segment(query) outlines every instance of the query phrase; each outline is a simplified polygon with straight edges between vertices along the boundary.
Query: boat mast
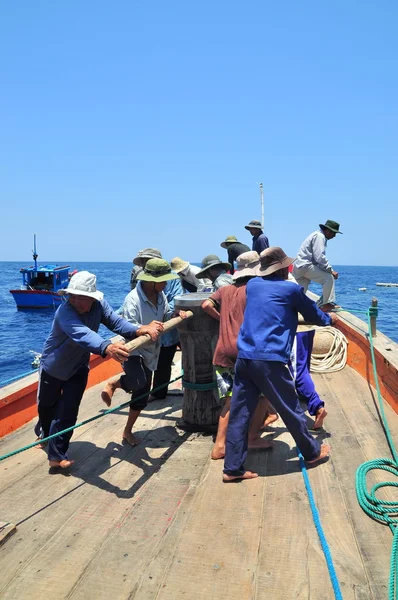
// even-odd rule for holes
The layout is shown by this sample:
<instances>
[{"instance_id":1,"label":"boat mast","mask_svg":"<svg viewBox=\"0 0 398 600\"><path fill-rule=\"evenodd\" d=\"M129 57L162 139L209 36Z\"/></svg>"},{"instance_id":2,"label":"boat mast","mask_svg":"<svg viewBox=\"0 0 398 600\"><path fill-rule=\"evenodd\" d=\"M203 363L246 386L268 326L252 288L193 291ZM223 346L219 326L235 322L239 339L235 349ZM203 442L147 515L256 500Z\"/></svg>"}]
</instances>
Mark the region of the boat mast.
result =
<instances>
[{"instance_id":1,"label":"boat mast","mask_svg":"<svg viewBox=\"0 0 398 600\"><path fill-rule=\"evenodd\" d=\"M34 244L33 257L35 265L35 269L37 272L37 261L38 255L36 251L36 234L34 234Z\"/></svg>"},{"instance_id":2,"label":"boat mast","mask_svg":"<svg viewBox=\"0 0 398 600\"><path fill-rule=\"evenodd\" d=\"M260 190L261 208L261 220L262 228L264 228L264 201L263 184L261 183L259 184Z\"/></svg>"}]
</instances>

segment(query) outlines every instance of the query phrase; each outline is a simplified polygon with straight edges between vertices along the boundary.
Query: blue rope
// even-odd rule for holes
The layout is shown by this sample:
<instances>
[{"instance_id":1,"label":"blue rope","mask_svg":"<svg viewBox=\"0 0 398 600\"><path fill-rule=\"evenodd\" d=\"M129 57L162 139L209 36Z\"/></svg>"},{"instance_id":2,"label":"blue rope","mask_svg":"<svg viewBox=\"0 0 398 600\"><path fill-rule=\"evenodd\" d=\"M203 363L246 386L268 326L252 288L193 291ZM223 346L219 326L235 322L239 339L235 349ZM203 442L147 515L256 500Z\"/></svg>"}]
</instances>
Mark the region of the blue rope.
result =
<instances>
[{"instance_id":1,"label":"blue rope","mask_svg":"<svg viewBox=\"0 0 398 600\"><path fill-rule=\"evenodd\" d=\"M314 522L320 541L322 549L324 553L331 582L336 600L343 600L343 598L336 572L334 566L332 557L329 546L327 542L325 534L322 527L319 514L313 495L309 478L303 456L297 448L297 453L300 461L300 465L309 501Z\"/></svg>"},{"instance_id":2,"label":"blue rope","mask_svg":"<svg viewBox=\"0 0 398 600\"><path fill-rule=\"evenodd\" d=\"M36 368L38 369L31 369L31 371L23 373L3 381L4 382L0 382L0 387L4 387L9 384L22 378L38 371L40 369Z\"/></svg>"}]
</instances>

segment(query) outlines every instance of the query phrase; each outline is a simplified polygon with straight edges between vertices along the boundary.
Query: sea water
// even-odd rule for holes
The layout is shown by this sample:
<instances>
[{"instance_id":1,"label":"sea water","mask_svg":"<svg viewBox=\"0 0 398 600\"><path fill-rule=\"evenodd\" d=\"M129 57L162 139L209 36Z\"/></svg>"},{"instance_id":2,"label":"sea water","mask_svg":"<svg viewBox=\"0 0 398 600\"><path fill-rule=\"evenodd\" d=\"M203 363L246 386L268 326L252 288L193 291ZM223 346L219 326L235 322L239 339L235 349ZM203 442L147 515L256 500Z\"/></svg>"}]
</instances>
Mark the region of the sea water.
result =
<instances>
[{"instance_id":1,"label":"sea water","mask_svg":"<svg viewBox=\"0 0 398 600\"><path fill-rule=\"evenodd\" d=\"M0 267L0 299L1 303L0 320L0 383L19 375L34 371L31 365L35 352L40 353L51 326L54 315L54 309L28 310L17 310L15 302L8 290L20 288L21 283L20 266L26 266L15 262L1 262ZM378 287L377 282L398 283L398 267L335 266L339 273L339 278L336 282L336 299L339 304L349 309L366 310L371 304L372 297L377 297L380 311L377 321L378 329L398 343L398 288ZM126 295L130 290L130 281L131 263L85 263L70 263L71 270L87 270L96 274L98 289L104 292L106 299L115 310L120 307ZM108 339L112 334L105 327L101 326L99 333ZM311 285L310 289L316 293L320 294L321 286ZM69 264L62 261L55 261L58 265ZM359 319L366 316L358 313ZM366 287L366 291L359 290Z\"/></svg>"}]
</instances>

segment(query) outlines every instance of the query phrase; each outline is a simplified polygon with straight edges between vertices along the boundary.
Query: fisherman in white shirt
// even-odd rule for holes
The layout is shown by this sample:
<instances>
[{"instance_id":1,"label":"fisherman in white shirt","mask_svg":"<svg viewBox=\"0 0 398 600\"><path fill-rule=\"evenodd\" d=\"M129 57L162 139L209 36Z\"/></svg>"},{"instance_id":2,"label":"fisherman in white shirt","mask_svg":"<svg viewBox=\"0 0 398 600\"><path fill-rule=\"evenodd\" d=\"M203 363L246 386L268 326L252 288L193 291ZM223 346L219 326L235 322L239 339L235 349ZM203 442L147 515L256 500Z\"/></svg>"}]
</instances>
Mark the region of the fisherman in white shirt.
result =
<instances>
[{"instance_id":1,"label":"fisherman in white shirt","mask_svg":"<svg viewBox=\"0 0 398 600\"><path fill-rule=\"evenodd\" d=\"M178 257L174 257L170 262L172 270L176 272L179 276L183 287L186 292L203 292L207 287L212 285L210 279L202 279L200 280L196 278L196 274L200 271L200 268Z\"/></svg>"},{"instance_id":2,"label":"fisherman in white shirt","mask_svg":"<svg viewBox=\"0 0 398 600\"><path fill-rule=\"evenodd\" d=\"M335 303L335 288L334 281L338 278L338 274L329 263L325 253L327 244L327 240L333 239L339 233L343 233L339 230L340 224L331 220L327 220L325 224L319 224L320 229L312 233L305 239L300 248L295 262L292 274L299 285L303 287L305 292L307 291L311 280L322 285L322 294L317 303L321 310L326 312L338 307Z\"/></svg>"}]
</instances>

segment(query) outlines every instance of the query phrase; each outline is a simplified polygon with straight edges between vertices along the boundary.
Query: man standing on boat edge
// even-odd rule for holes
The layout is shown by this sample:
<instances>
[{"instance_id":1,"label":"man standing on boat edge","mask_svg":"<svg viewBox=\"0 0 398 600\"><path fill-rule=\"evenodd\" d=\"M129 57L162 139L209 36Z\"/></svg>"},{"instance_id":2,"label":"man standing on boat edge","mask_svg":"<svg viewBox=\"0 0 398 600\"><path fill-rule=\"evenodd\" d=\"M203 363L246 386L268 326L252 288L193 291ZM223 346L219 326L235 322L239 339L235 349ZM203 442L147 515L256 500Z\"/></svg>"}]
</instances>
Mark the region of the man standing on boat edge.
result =
<instances>
[{"instance_id":1,"label":"man standing on boat edge","mask_svg":"<svg viewBox=\"0 0 398 600\"><path fill-rule=\"evenodd\" d=\"M328 240L333 239L336 235L343 233L339 230L340 224L332 220L327 220L325 224L320 224L319 229L310 234L302 243L295 261L292 274L299 285L303 287L306 293L310 283L312 281L322 284L322 294L317 303L321 310L325 311L329 311L337 307L335 303L335 286L334 282L338 277L338 272L334 271L327 258L325 253Z\"/></svg>"},{"instance_id":2,"label":"man standing on boat edge","mask_svg":"<svg viewBox=\"0 0 398 600\"><path fill-rule=\"evenodd\" d=\"M41 360L38 394L38 407L39 421L44 438L68 428L76 424L80 403L88 380L90 352L104 357L109 356L120 362L126 360L129 354L123 342L112 343L111 340L105 340L97 333L101 322L112 331L129 339L148 334L155 340L163 329L163 323L154 321L148 325L139 327L130 323L115 313L111 307L103 298L103 293L96 289L96 276L86 271L81 271L72 277L67 288L57 291L61 295L68 294L68 302L62 304L56 312L50 334L45 343ZM48 441L48 455L50 467L59 467L63 469L70 467L74 461L68 459L67 452L73 431L69 431Z\"/></svg>"}]
</instances>

